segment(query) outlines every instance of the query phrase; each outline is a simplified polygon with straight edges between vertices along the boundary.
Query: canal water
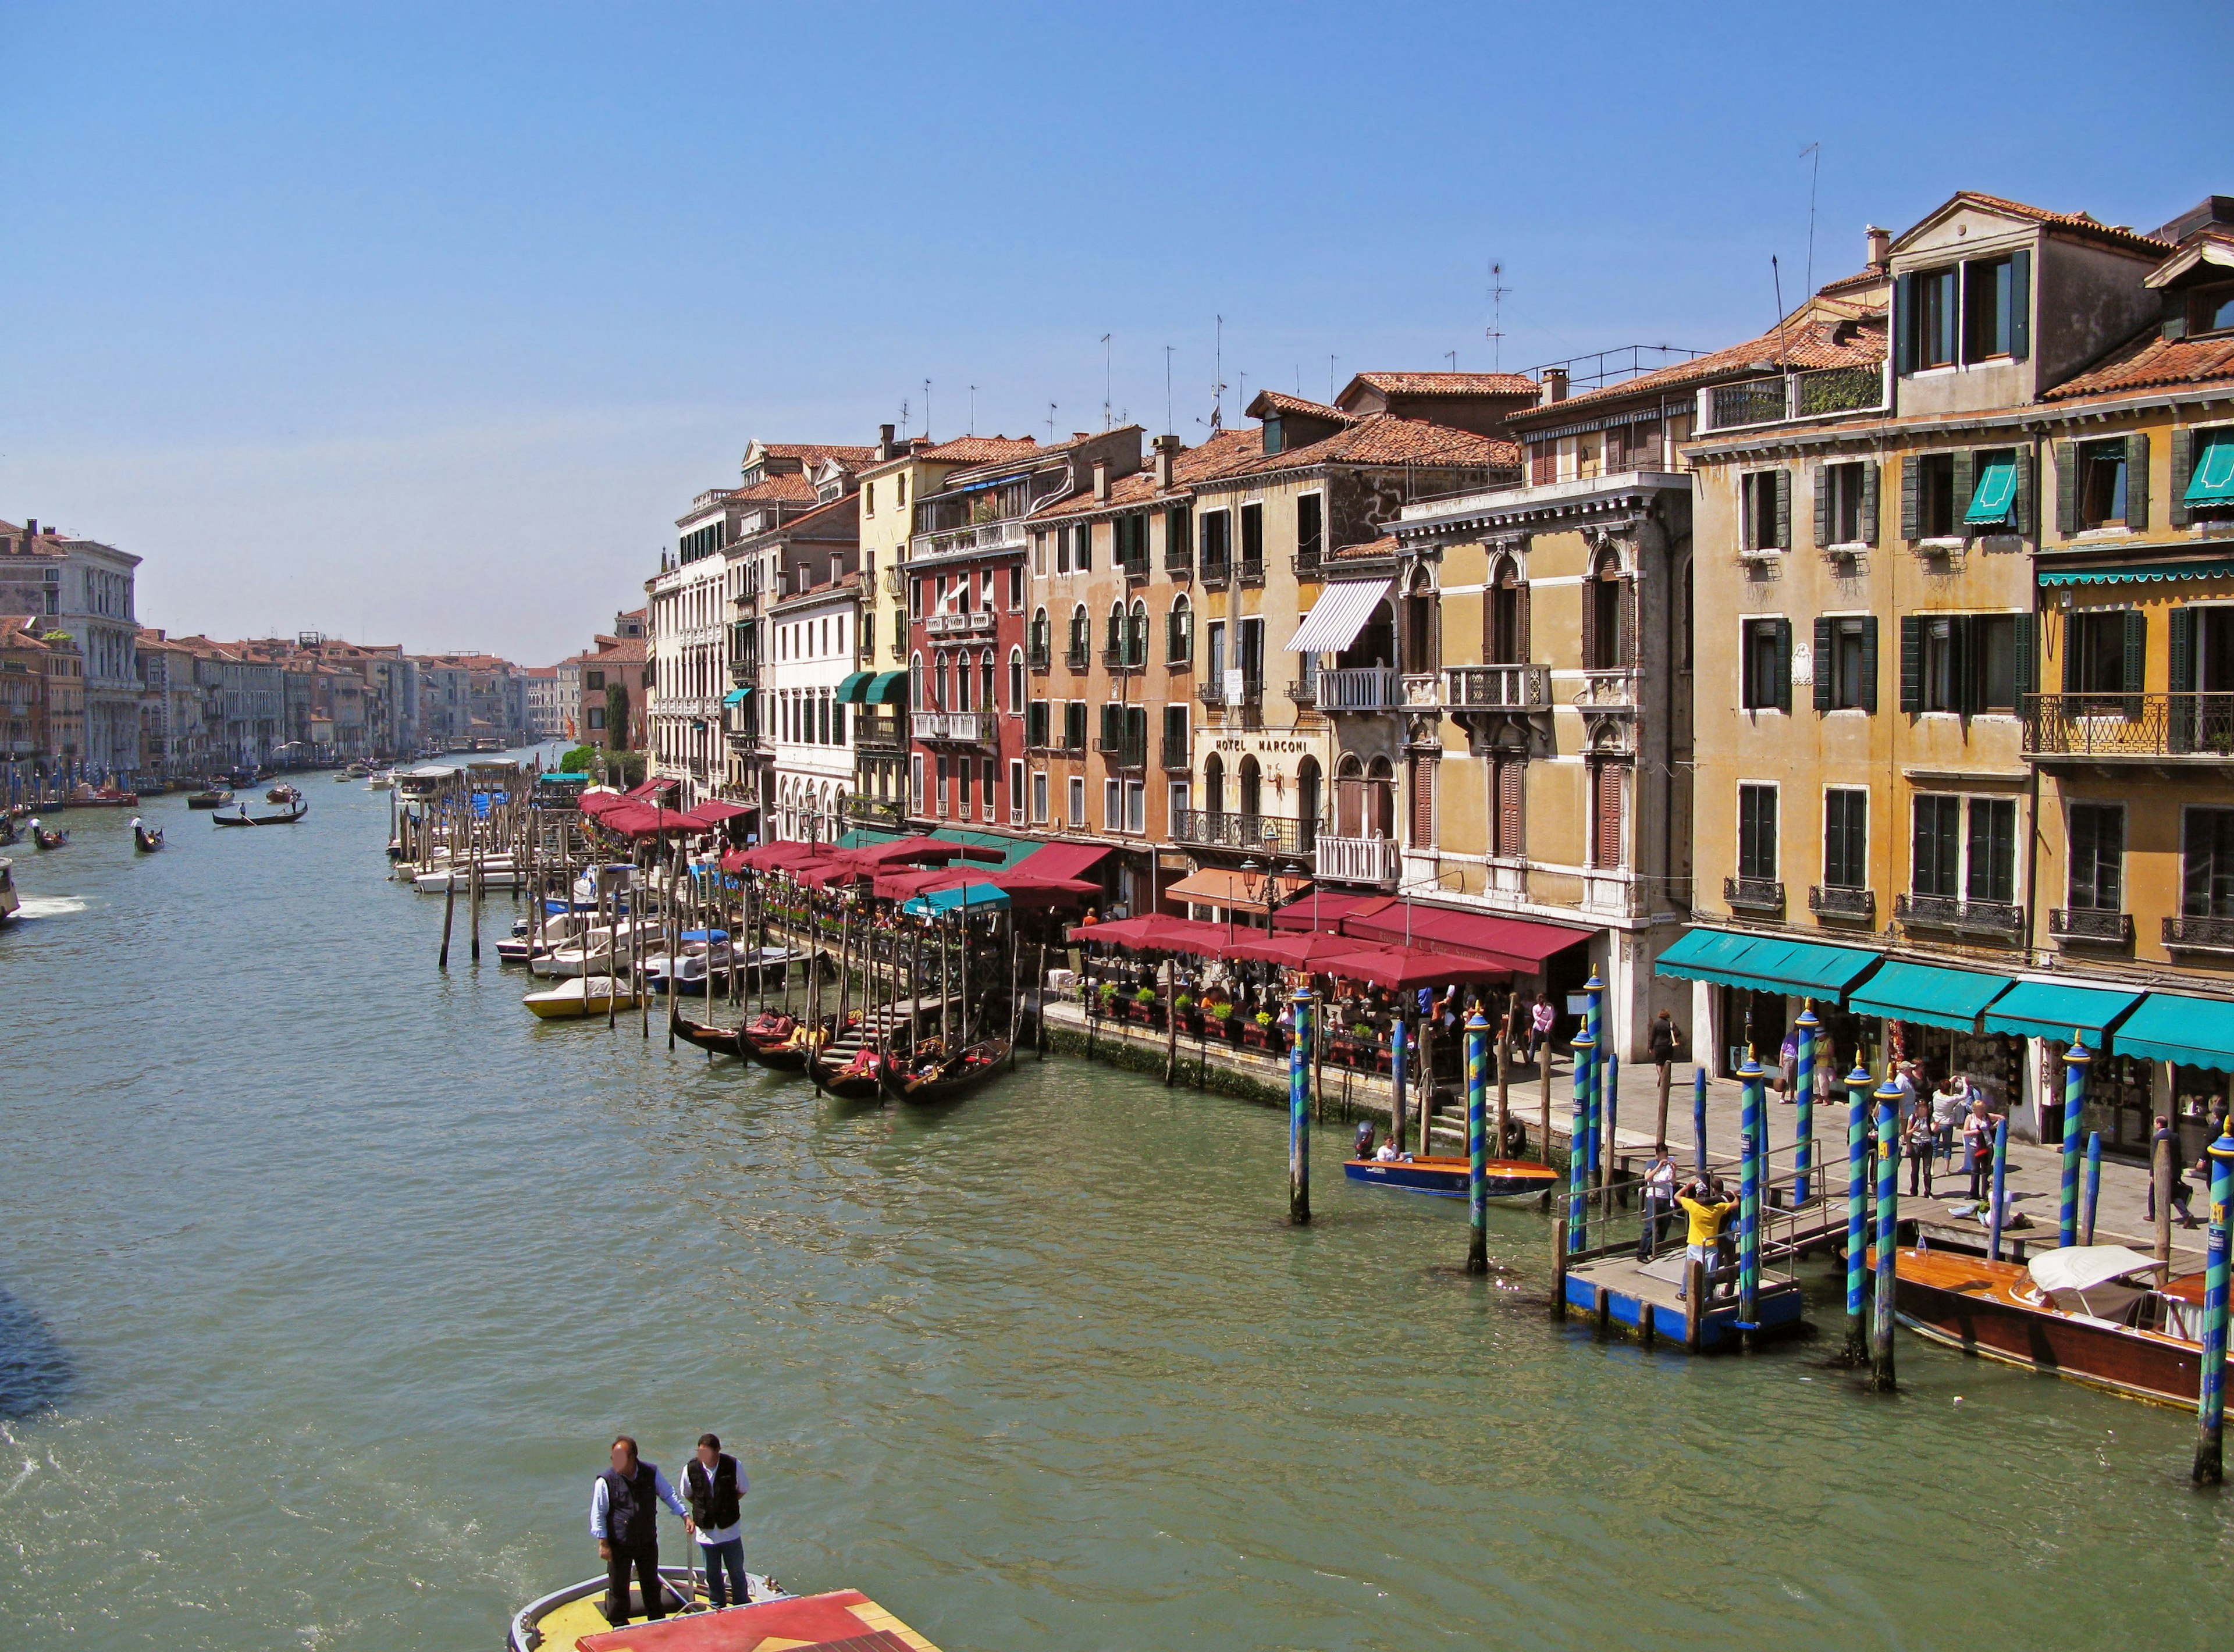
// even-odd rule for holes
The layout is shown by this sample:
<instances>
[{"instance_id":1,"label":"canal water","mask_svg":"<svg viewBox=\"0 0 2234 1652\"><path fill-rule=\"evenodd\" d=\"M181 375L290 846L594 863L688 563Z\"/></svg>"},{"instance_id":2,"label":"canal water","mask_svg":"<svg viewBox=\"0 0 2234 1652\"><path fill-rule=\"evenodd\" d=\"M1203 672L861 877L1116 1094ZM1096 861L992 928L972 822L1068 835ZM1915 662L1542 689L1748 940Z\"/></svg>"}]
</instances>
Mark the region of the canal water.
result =
<instances>
[{"instance_id":1,"label":"canal water","mask_svg":"<svg viewBox=\"0 0 2234 1652\"><path fill-rule=\"evenodd\" d=\"M26 912L0 949L0 1603L16 1640L93 1648L495 1649L512 1607L597 1568L585 1504L611 1433L629 1429L666 1466L715 1428L748 1468L748 1559L795 1588L862 1587L952 1652L1070 1649L1741 1648L2200 1646L2234 1597L2230 1505L2185 1485L2191 1420L1904 1342L1902 1394L1870 1397L1816 1345L1704 1361L1549 1324L1544 1218L1497 1211L1490 1283L1464 1278L1462 1207L1349 1189L1336 1127L1318 1133L1316 1226L1285 1226L1284 1128L1275 1112L1072 1061L1035 1062L949 1113L833 1104L793 1083L622 1028L536 1022L512 971L434 965L441 903L382 880L387 799L313 776L309 820L291 831L217 832L175 797L149 802L170 848L135 859L122 815L73 812L67 851L14 853Z\"/></svg>"}]
</instances>

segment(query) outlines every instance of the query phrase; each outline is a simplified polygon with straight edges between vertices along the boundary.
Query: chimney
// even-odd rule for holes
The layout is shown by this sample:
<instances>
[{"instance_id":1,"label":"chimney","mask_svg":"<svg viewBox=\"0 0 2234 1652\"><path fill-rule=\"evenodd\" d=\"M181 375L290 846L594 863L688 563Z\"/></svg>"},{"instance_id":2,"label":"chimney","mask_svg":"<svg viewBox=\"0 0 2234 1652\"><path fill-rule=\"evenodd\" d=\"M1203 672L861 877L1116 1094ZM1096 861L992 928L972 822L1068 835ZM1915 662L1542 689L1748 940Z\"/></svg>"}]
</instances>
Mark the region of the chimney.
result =
<instances>
[{"instance_id":1,"label":"chimney","mask_svg":"<svg viewBox=\"0 0 2234 1652\"><path fill-rule=\"evenodd\" d=\"M879 425L879 439L878 446L878 457L880 461L889 460L894 456L895 425L889 423Z\"/></svg>"},{"instance_id":2,"label":"chimney","mask_svg":"<svg viewBox=\"0 0 2234 1652\"><path fill-rule=\"evenodd\" d=\"M1181 447L1180 439L1173 434L1158 435L1153 441L1155 486L1159 492L1171 490L1175 485L1175 460Z\"/></svg>"},{"instance_id":3,"label":"chimney","mask_svg":"<svg viewBox=\"0 0 2234 1652\"><path fill-rule=\"evenodd\" d=\"M1566 369L1562 366L1544 369L1539 387L1539 406L1549 406L1564 401L1568 395L1570 376Z\"/></svg>"},{"instance_id":4,"label":"chimney","mask_svg":"<svg viewBox=\"0 0 2234 1652\"><path fill-rule=\"evenodd\" d=\"M1109 461L1107 456L1095 458L1093 467L1093 495L1097 501L1107 501L1109 493Z\"/></svg>"},{"instance_id":5,"label":"chimney","mask_svg":"<svg viewBox=\"0 0 2234 1652\"><path fill-rule=\"evenodd\" d=\"M1882 271L1889 264L1891 236L1885 229L1872 225L1865 227L1865 241L1868 265L1873 269Z\"/></svg>"},{"instance_id":6,"label":"chimney","mask_svg":"<svg viewBox=\"0 0 2234 1652\"><path fill-rule=\"evenodd\" d=\"M39 523L36 518L27 518L24 532L24 547L27 552L32 549L39 533Z\"/></svg>"}]
</instances>

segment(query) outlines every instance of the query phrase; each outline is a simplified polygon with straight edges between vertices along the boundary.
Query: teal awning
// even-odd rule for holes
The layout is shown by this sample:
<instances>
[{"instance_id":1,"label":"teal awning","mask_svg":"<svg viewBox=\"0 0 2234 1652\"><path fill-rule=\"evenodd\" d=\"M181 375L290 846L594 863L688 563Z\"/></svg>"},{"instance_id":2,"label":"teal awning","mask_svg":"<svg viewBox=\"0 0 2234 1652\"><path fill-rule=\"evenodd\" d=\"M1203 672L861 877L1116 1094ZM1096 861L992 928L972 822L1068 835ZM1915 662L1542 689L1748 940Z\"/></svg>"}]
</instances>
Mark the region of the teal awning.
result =
<instances>
[{"instance_id":1,"label":"teal awning","mask_svg":"<svg viewBox=\"0 0 2234 1652\"><path fill-rule=\"evenodd\" d=\"M1748 933L1694 928L1663 952L1655 966L1658 974L1759 990L1841 1000L1880 961L1878 954L1864 950Z\"/></svg>"},{"instance_id":2,"label":"teal awning","mask_svg":"<svg viewBox=\"0 0 2234 1652\"><path fill-rule=\"evenodd\" d=\"M2218 504L2234 503L2234 438L2222 435L2204 445L2195 454L2190 481L2183 497L2186 504Z\"/></svg>"},{"instance_id":3,"label":"teal awning","mask_svg":"<svg viewBox=\"0 0 2234 1652\"><path fill-rule=\"evenodd\" d=\"M2071 569L2046 566L2039 569L2038 584L2042 587L2120 583L2153 583L2189 579L2234 578L2234 558L2221 557L2177 562L2130 562Z\"/></svg>"},{"instance_id":4,"label":"teal awning","mask_svg":"<svg viewBox=\"0 0 2234 1652\"><path fill-rule=\"evenodd\" d=\"M844 849L852 849L896 841L909 833L871 828L855 828L842 834L837 840L836 846Z\"/></svg>"},{"instance_id":5,"label":"teal awning","mask_svg":"<svg viewBox=\"0 0 2234 1652\"><path fill-rule=\"evenodd\" d=\"M2007 977L1905 961L1889 961L1862 990L1856 993L1848 1007L1856 1013L1975 1032L1983 1012L2013 985Z\"/></svg>"},{"instance_id":6,"label":"teal awning","mask_svg":"<svg viewBox=\"0 0 2234 1652\"><path fill-rule=\"evenodd\" d=\"M902 911L913 915L925 917L944 916L966 905L970 911L1004 910L1011 904L1008 894L995 885L973 883L963 887L944 890L917 896L905 902Z\"/></svg>"},{"instance_id":7,"label":"teal awning","mask_svg":"<svg viewBox=\"0 0 2234 1652\"><path fill-rule=\"evenodd\" d=\"M2221 1071L2234 1071L2234 1002L2165 992L2148 993L2115 1033L2118 1051L2124 1055L2161 1060Z\"/></svg>"},{"instance_id":8,"label":"teal awning","mask_svg":"<svg viewBox=\"0 0 2234 1652\"><path fill-rule=\"evenodd\" d=\"M841 682L835 693L835 699L841 703L861 704L861 691L872 679L875 674L866 671L857 671L847 675Z\"/></svg>"},{"instance_id":9,"label":"teal awning","mask_svg":"<svg viewBox=\"0 0 2234 1652\"><path fill-rule=\"evenodd\" d=\"M2014 458L1996 460L1983 467L1963 519L1966 526L2004 525L2010 521L2014 507L2017 481L2017 469Z\"/></svg>"},{"instance_id":10,"label":"teal awning","mask_svg":"<svg viewBox=\"0 0 2234 1652\"><path fill-rule=\"evenodd\" d=\"M972 860L967 864L973 869L1006 870L1042 846L1042 840L1016 839L998 834L957 828L941 828L929 834L938 840L1001 851L1003 857L998 863Z\"/></svg>"},{"instance_id":11,"label":"teal awning","mask_svg":"<svg viewBox=\"0 0 2234 1652\"><path fill-rule=\"evenodd\" d=\"M2107 1047L2110 1028L2144 996L2139 991L2088 988L2059 983L2021 981L1987 1010L1983 1024L1987 1030L2068 1042L2076 1032L2081 1041L2098 1053Z\"/></svg>"},{"instance_id":12,"label":"teal awning","mask_svg":"<svg viewBox=\"0 0 2234 1652\"><path fill-rule=\"evenodd\" d=\"M724 707L733 707L742 703L751 696L754 691L752 686L743 686L733 689L725 695L722 702Z\"/></svg>"},{"instance_id":13,"label":"teal awning","mask_svg":"<svg viewBox=\"0 0 2234 1652\"><path fill-rule=\"evenodd\" d=\"M878 674L870 685L861 702L867 704L888 705L899 703L905 700L907 689L907 672L903 669Z\"/></svg>"}]
</instances>

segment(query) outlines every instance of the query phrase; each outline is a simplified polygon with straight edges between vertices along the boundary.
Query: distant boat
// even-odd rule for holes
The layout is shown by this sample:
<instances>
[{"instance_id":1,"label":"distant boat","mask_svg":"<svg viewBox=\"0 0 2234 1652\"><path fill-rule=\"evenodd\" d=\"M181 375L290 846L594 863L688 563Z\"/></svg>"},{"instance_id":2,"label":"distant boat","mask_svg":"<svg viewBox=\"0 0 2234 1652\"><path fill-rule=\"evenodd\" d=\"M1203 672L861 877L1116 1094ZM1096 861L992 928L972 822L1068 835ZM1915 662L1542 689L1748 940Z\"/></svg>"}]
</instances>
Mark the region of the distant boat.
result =
<instances>
[{"instance_id":1,"label":"distant boat","mask_svg":"<svg viewBox=\"0 0 2234 1652\"><path fill-rule=\"evenodd\" d=\"M587 920L578 914L546 912L541 937L534 935L525 919L516 923L514 934L496 943L499 962L506 963L528 963L539 944L548 949L555 949L578 937L587 926Z\"/></svg>"},{"instance_id":2,"label":"distant boat","mask_svg":"<svg viewBox=\"0 0 2234 1652\"><path fill-rule=\"evenodd\" d=\"M220 813L212 815L212 825L219 826L235 827L245 826L286 826L296 824L309 813L307 802L298 802L291 812L284 814L252 817L248 814L245 805L241 806L238 813L229 817Z\"/></svg>"},{"instance_id":3,"label":"distant boat","mask_svg":"<svg viewBox=\"0 0 2234 1652\"><path fill-rule=\"evenodd\" d=\"M965 1048L952 1057L929 1062L904 1064L898 1058L883 1064L879 1076L885 1094L892 1099L913 1102L931 1103L957 1100L980 1087L1003 1070L1012 1048L1009 1038L996 1035Z\"/></svg>"},{"instance_id":4,"label":"distant boat","mask_svg":"<svg viewBox=\"0 0 2234 1652\"><path fill-rule=\"evenodd\" d=\"M13 861L0 856L0 924L4 924L14 919L20 907L20 903L12 879Z\"/></svg>"},{"instance_id":5,"label":"distant boat","mask_svg":"<svg viewBox=\"0 0 2234 1652\"><path fill-rule=\"evenodd\" d=\"M56 832L44 829L37 817L33 817L28 825L35 847L41 851L49 851L61 848L68 845L69 835L67 831Z\"/></svg>"},{"instance_id":6,"label":"distant boat","mask_svg":"<svg viewBox=\"0 0 2234 1652\"><path fill-rule=\"evenodd\" d=\"M86 789L70 800L75 806L109 807L137 806L140 800L137 793L107 785L96 790Z\"/></svg>"},{"instance_id":7,"label":"distant boat","mask_svg":"<svg viewBox=\"0 0 2234 1652\"><path fill-rule=\"evenodd\" d=\"M1427 1155L1391 1161L1356 1158L1344 1162L1345 1175L1351 1180L1395 1190L1462 1199L1469 1197L1470 1159L1466 1157ZM1532 1198L1566 1180L1563 1174L1545 1166L1528 1160L1492 1159L1485 1160L1485 1196L1493 1200Z\"/></svg>"},{"instance_id":8,"label":"distant boat","mask_svg":"<svg viewBox=\"0 0 2234 1652\"><path fill-rule=\"evenodd\" d=\"M671 976L676 994L702 997L713 979L726 982L732 963L728 931L700 929L683 932L680 954L673 957L663 952L647 958L643 965L644 984L656 995L666 993Z\"/></svg>"},{"instance_id":9,"label":"distant boat","mask_svg":"<svg viewBox=\"0 0 2234 1652\"><path fill-rule=\"evenodd\" d=\"M565 980L555 987L526 994L521 1002L540 1019L578 1018L638 1007L638 996L633 985L624 977L616 981L601 975Z\"/></svg>"},{"instance_id":10,"label":"distant boat","mask_svg":"<svg viewBox=\"0 0 2234 1652\"><path fill-rule=\"evenodd\" d=\"M149 828L140 817L134 816L130 823L134 834L135 850L143 853L158 852L164 847L164 833L160 828Z\"/></svg>"},{"instance_id":11,"label":"distant boat","mask_svg":"<svg viewBox=\"0 0 2234 1652\"><path fill-rule=\"evenodd\" d=\"M366 779L366 789L372 791L385 791L392 789L394 783L392 771L380 770L370 773Z\"/></svg>"},{"instance_id":12,"label":"distant boat","mask_svg":"<svg viewBox=\"0 0 2234 1652\"><path fill-rule=\"evenodd\" d=\"M269 789L265 794L267 802L281 805L293 805L302 800L303 793L291 784L281 783Z\"/></svg>"},{"instance_id":13,"label":"distant boat","mask_svg":"<svg viewBox=\"0 0 2234 1652\"><path fill-rule=\"evenodd\" d=\"M196 810L213 810L231 805L235 800L235 794L232 790L212 787L188 795L187 807Z\"/></svg>"}]
</instances>

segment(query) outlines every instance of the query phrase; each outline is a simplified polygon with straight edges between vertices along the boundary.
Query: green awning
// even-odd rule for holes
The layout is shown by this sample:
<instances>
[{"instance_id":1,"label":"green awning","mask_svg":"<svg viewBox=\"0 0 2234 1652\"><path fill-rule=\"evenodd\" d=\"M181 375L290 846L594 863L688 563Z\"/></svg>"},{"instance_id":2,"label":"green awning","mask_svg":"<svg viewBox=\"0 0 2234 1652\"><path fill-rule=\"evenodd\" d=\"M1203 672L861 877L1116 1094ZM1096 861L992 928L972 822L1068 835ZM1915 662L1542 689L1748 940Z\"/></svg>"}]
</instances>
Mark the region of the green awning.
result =
<instances>
[{"instance_id":1,"label":"green awning","mask_svg":"<svg viewBox=\"0 0 2234 1652\"><path fill-rule=\"evenodd\" d=\"M2013 985L2007 977L1904 961L1889 961L1862 990L1855 994L1849 1006L1855 1013L1976 1032L1983 1012Z\"/></svg>"},{"instance_id":2,"label":"green awning","mask_svg":"<svg viewBox=\"0 0 2234 1652\"><path fill-rule=\"evenodd\" d=\"M1656 973L1753 989L1840 1000L1880 961L1878 954L1865 950L1741 932L1695 928L1686 932L1656 961Z\"/></svg>"},{"instance_id":3,"label":"green awning","mask_svg":"<svg viewBox=\"0 0 2234 1652\"><path fill-rule=\"evenodd\" d=\"M875 674L866 671L858 670L847 675L841 682L835 693L835 699L841 703L858 704L862 702L860 696L862 689L872 681Z\"/></svg>"},{"instance_id":4,"label":"green awning","mask_svg":"<svg viewBox=\"0 0 2234 1652\"><path fill-rule=\"evenodd\" d=\"M898 840L909 833L871 828L856 828L846 832L838 839L836 846L845 850L876 846Z\"/></svg>"},{"instance_id":5,"label":"green awning","mask_svg":"<svg viewBox=\"0 0 2234 1652\"><path fill-rule=\"evenodd\" d=\"M883 705L901 703L905 699L907 686L907 673L905 669L879 673L870 685L861 703Z\"/></svg>"},{"instance_id":6,"label":"green awning","mask_svg":"<svg viewBox=\"0 0 2234 1652\"><path fill-rule=\"evenodd\" d=\"M1994 460L1983 467L1963 519L1968 526L2007 525L2012 518L2017 483L2017 469L2014 458Z\"/></svg>"},{"instance_id":7,"label":"green awning","mask_svg":"<svg viewBox=\"0 0 2234 1652\"><path fill-rule=\"evenodd\" d=\"M1987 1030L2069 1042L2075 1032L2090 1048L2100 1053L2108 1041L2108 1029L2142 997L2140 992L2087 988L2058 983L2030 981L2018 983L1985 1013L1984 1026Z\"/></svg>"},{"instance_id":8,"label":"green awning","mask_svg":"<svg viewBox=\"0 0 2234 1652\"><path fill-rule=\"evenodd\" d=\"M2038 583L2041 587L2120 583L2152 583L2188 579L2234 578L2234 558L2219 557L2178 562L2126 562L2114 565L2070 569L2045 566L2039 569Z\"/></svg>"},{"instance_id":9,"label":"green awning","mask_svg":"<svg viewBox=\"0 0 2234 1652\"><path fill-rule=\"evenodd\" d=\"M929 834L939 840L1001 851L1004 858L998 863L973 860L957 864L968 865L970 870L1006 870L1042 846L1042 840L1016 839L997 834L957 828L941 828Z\"/></svg>"},{"instance_id":10,"label":"green awning","mask_svg":"<svg viewBox=\"0 0 2234 1652\"><path fill-rule=\"evenodd\" d=\"M733 707L741 704L750 698L754 691L752 686L742 686L733 689L725 695L722 702L724 707Z\"/></svg>"},{"instance_id":11,"label":"green awning","mask_svg":"<svg viewBox=\"0 0 2234 1652\"><path fill-rule=\"evenodd\" d=\"M2191 480L2183 497L2185 504L2234 504L2234 437L2220 435L2202 447L2195 454Z\"/></svg>"},{"instance_id":12,"label":"green awning","mask_svg":"<svg viewBox=\"0 0 2234 1652\"><path fill-rule=\"evenodd\" d=\"M2221 1071L2234 1071L2234 1002L2165 992L2149 992L2115 1032L2117 1048L2120 1055L2171 1061Z\"/></svg>"},{"instance_id":13,"label":"green awning","mask_svg":"<svg viewBox=\"0 0 2234 1652\"><path fill-rule=\"evenodd\" d=\"M948 889L914 897L905 903L903 911L918 916L938 916L956 911L966 904L971 911L1004 910L1011 904L1008 893L994 885L973 883L963 888Z\"/></svg>"}]
</instances>

